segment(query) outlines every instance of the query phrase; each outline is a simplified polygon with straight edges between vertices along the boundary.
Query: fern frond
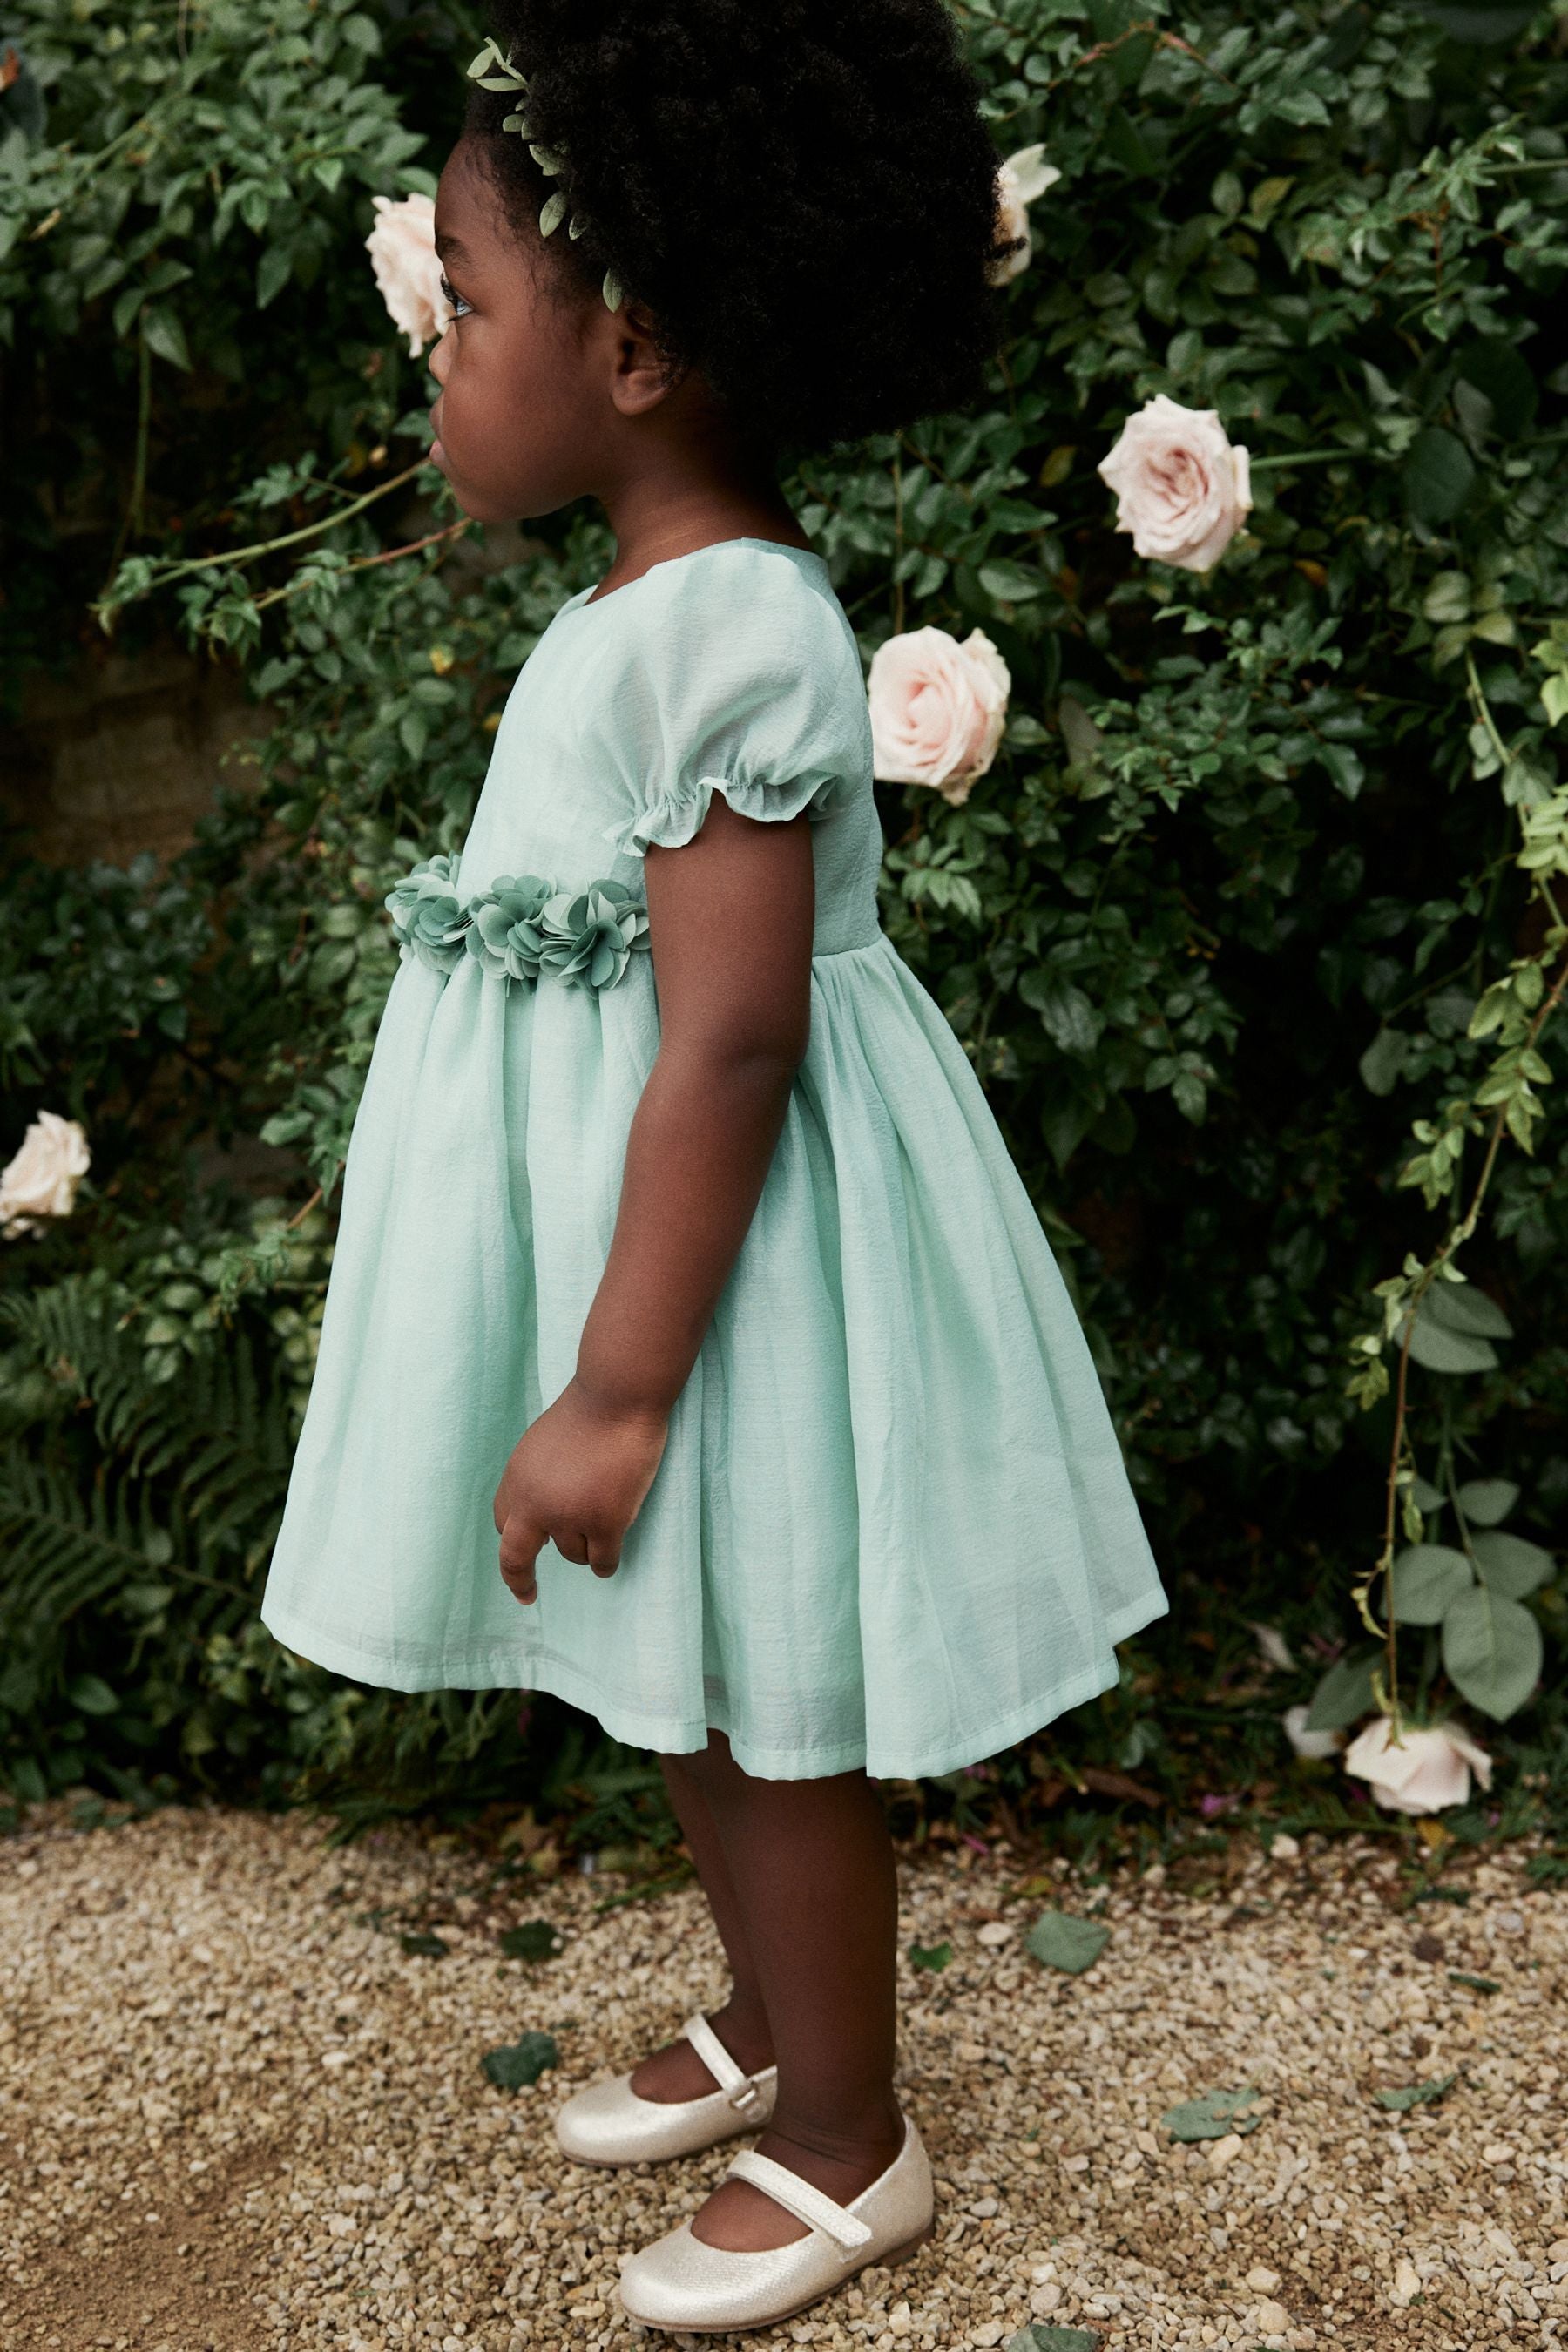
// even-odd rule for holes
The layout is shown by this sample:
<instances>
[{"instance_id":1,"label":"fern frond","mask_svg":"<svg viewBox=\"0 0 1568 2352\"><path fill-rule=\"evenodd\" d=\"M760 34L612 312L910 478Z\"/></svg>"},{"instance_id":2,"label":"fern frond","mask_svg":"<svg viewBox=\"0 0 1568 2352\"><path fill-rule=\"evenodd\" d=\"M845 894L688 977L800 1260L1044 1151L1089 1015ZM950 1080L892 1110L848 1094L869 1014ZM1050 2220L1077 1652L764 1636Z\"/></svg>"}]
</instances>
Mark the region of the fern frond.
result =
<instances>
[{"instance_id":1,"label":"fern frond","mask_svg":"<svg viewBox=\"0 0 1568 2352\"><path fill-rule=\"evenodd\" d=\"M0 1455L0 1621L13 1633L26 1625L60 1624L130 1580L149 1574L149 1563L122 1487L99 1479L85 1486L70 1473L32 1460L15 1444Z\"/></svg>"}]
</instances>

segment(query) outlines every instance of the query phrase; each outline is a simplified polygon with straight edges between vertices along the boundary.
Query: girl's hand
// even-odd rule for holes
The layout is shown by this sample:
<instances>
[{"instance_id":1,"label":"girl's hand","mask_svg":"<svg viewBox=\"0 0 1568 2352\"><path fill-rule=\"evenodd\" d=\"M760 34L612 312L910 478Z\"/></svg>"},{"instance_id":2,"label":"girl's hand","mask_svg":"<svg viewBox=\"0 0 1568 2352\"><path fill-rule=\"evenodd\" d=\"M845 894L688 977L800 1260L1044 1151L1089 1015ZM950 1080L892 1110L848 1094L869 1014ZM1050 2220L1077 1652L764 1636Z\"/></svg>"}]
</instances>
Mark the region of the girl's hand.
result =
<instances>
[{"instance_id":1,"label":"girl's hand","mask_svg":"<svg viewBox=\"0 0 1568 2352\"><path fill-rule=\"evenodd\" d=\"M622 1540L653 1480L667 1441L668 1414L655 1410L617 1407L591 1402L575 1379L525 1432L513 1450L495 1496L494 1522L500 1538L500 1575L520 1602L531 1603L537 1597L535 1562L542 1544L551 1539L564 1557L607 1577L619 1566Z\"/></svg>"}]
</instances>

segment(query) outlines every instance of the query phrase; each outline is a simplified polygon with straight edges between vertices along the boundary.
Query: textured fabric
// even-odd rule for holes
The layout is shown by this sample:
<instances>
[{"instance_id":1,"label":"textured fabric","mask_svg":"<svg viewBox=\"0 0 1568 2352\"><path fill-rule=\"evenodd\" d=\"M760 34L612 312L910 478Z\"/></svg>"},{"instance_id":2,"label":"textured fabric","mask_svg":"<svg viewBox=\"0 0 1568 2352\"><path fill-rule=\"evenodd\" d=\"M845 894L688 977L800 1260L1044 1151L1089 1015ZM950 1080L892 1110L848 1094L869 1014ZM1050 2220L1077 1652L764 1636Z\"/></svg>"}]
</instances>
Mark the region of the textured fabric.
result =
<instances>
[{"instance_id":1,"label":"textured fabric","mask_svg":"<svg viewBox=\"0 0 1568 2352\"><path fill-rule=\"evenodd\" d=\"M690 840L715 793L764 822L808 811L816 891L809 1041L758 1206L670 1423L665 1454L610 1580L543 1549L536 1605L518 1605L499 1578L491 1498L517 1436L565 1387L612 1238L628 1129L659 1042L654 956L635 955L613 989L501 984L465 954L448 975L411 960L397 969L352 1138L319 1362L262 1613L289 1648L364 1682L399 1688L545 1687L587 1709L621 1740L671 1752L700 1748L716 1726L753 1774L806 1778L862 1765L879 1777L938 1773L990 1755L1115 1681L1114 1643L1167 1610L1088 1349L1034 1210L958 1039L879 925L880 840L858 649L819 557L747 539L668 561L601 600L563 604L514 686L455 881L460 901L525 873L579 888L605 872L640 887L645 847Z\"/></svg>"}]
</instances>

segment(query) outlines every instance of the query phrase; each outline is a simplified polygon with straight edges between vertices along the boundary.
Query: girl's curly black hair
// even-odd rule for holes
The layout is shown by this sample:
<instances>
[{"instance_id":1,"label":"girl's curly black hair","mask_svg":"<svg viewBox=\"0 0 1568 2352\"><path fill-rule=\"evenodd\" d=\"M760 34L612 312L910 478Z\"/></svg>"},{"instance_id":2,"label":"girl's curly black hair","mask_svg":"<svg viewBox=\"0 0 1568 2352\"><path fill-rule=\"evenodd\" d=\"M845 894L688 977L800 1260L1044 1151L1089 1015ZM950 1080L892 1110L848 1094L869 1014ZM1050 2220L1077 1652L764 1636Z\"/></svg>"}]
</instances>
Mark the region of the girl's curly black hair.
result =
<instances>
[{"instance_id":1,"label":"girl's curly black hair","mask_svg":"<svg viewBox=\"0 0 1568 2352\"><path fill-rule=\"evenodd\" d=\"M986 273L997 256L995 154L944 0L496 0L491 21L499 47L529 79L526 100L473 87L467 124L521 234L537 238L540 207L558 189L584 227L575 239L559 227L546 247L596 290L608 269L656 320L659 346L672 368L699 370L745 436L773 450L818 448L899 426L974 398L999 336L997 301ZM560 175L547 178L503 119L522 102L532 140L562 161Z\"/></svg>"}]
</instances>

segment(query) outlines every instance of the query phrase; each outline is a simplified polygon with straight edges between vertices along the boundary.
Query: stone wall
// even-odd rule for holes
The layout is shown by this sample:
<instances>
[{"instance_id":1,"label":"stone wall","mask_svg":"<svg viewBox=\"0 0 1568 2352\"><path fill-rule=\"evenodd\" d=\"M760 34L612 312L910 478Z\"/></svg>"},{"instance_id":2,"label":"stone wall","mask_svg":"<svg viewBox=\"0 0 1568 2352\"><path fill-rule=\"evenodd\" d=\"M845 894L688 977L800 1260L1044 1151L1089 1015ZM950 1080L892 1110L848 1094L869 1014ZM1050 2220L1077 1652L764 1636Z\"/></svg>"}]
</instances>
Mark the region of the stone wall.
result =
<instances>
[{"instance_id":1,"label":"stone wall","mask_svg":"<svg viewBox=\"0 0 1568 2352\"><path fill-rule=\"evenodd\" d=\"M166 858L189 842L196 818L211 807L218 782L242 784L254 770L246 750L267 725L265 711L248 702L239 680L226 669L171 646L128 655L108 648L81 656L72 672L62 677L35 678L26 691L20 722L0 728L0 812L22 831L8 846L58 866L100 859L121 866L144 850Z\"/></svg>"}]
</instances>

